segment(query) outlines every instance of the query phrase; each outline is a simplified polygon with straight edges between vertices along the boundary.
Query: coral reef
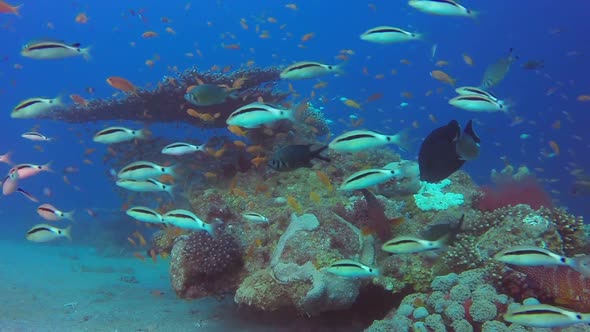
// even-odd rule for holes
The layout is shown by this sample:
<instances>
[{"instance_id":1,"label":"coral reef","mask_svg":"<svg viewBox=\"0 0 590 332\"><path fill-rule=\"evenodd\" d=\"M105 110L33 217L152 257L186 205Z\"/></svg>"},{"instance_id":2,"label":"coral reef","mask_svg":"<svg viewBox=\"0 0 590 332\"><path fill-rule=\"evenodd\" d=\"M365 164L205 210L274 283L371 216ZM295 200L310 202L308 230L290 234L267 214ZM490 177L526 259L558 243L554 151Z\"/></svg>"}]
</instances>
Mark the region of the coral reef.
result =
<instances>
[{"instance_id":1,"label":"coral reef","mask_svg":"<svg viewBox=\"0 0 590 332\"><path fill-rule=\"evenodd\" d=\"M178 296L185 299L193 299L208 296L217 296L235 290L240 277L239 273L242 265L242 252L236 241L229 235L224 235L214 238L203 232L195 232L189 235L184 235L177 238L172 249L170 265L170 274L172 286Z\"/></svg>"},{"instance_id":2,"label":"coral reef","mask_svg":"<svg viewBox=\"0 0 590 332\"><path fill-rule=\"evenodd\" d=\"M438 183L434 183L422 182L420 190L413 196L417 207L422 211L439 210L446 210L452 207L462 205L464 202L464 198L463 194L452 193L450 192L443 193L442 189L450 185L452 180L446 179Z\"/></svg>"},{"instance_id":3,"label":"coral reef","mask_svg":"<svg viewBox=\"0 0 590 332\"><path fill-rule=\"evenodd\" d=\"M540 183L534 178L529 176L518 180L509 179L505 181L497 182L496 188L482 187L482 195L475 203L475 207L482 211L490 211L507 206L514 206L520 204L527 204L536 210L542 207L552 207L553 204L549 195L542 187Z\"/></svg>"},{"instance_id":4,"label":"coral reef","mask_svg":"<svg viewBox=\"0 0 590 332\"><path fill-rule=\"evenodd\" d=\"M455 331L477 331L486 330L484 324L498 324L506 328L501 319L501 314L505 311L510 300L506 295L498 294L494 288L486 282L490 276L485 269L475 269L466 271L458 275L454 273L436 277L432 282L430 286L431 291L424 293L414 293L405 297L398 308L386 319L374 323L366 331L370 332L391 331L446 331L449 326Z\"/></svg>"},{"instance_id":5,"label":"coral reef","mask_svg":"<svg viewBox=\"0 0 590 332\"><path fill-rule=\"evenodd\" d=\"M200 72L195 68L190 68L182 72L177 72L174 77L164 77L153 90L139 89L136 95L128 95L123 98L114 97L103 100L89 100L87 106L82 106L75 104L65 108L60 108L39 117L76 123L109 120L137 120L145 122L186 122L196 126L205 127L226 127L225 118L237 108L263 98L266 102L277 103L285 99L290 94L286 92L273 92L273 82L278 80L281 69L277 67L269 68L241 68L232 72L226 73L210 71L206 72ZM240 98L233 99L229 97L223 104L203 107L199 107L199 111L211 115L219 113L217 117L202 118L189 115L186 111L178 111L182 109L194 108L184 100L184 94L189 86L202 83L231 86L238 80L242 82L239 92Z\"/></svg>"}]
</instances>

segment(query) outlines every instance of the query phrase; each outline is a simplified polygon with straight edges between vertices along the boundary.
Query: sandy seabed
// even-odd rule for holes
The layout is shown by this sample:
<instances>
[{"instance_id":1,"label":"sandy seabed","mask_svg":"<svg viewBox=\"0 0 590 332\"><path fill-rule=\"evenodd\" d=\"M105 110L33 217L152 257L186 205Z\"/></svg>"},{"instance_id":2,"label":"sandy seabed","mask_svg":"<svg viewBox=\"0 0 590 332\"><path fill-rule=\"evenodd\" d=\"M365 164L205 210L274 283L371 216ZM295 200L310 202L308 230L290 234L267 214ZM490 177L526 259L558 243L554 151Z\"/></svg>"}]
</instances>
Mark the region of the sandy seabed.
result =
<instances>
[{"instance_id":1,"label":"sandy seabed","mask_svg":"<svg viewBox=\"0 0 590 332\"><path fill-rule=\"evenodd\" d=\"M73 246L65 240L58 243L31 243L26 241L4 240L0 237L0 332L57 331L234 331L282 331L283 327L256 326L249 323L245 327L243 322L234 319L236 308L230 295L223 300L207 299L188 301L178 299L171 288L168 273L168 261L160 260L156 263L150 260L142 261L132 256L116 258L98 255L93 248Z\"/></svg>"}]
</instances>

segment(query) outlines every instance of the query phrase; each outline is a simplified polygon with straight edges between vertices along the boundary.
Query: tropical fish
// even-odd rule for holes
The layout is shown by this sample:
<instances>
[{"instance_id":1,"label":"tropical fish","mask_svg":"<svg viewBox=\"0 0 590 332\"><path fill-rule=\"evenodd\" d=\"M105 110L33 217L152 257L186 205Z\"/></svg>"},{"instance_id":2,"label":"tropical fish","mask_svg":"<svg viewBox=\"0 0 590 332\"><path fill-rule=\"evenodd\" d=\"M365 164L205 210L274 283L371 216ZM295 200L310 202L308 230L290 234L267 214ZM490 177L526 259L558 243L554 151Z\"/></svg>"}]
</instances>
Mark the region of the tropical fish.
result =
<instances>
[{"instance_id":1,"label":"tropical fish","mask_svg":"<svg viewBox=\"0 0 590 332\"><path fill-rule=\"evenodd\" d=\"M456 79L455 79L443 71L439 70L434 70L430 72L430 76L441 82L454 86L456 82Z\"/></svg>"},{"instance_id":2,"label":"tropical fish","mask_svg":"<svg viewBox=\"0 0 590 332\"><path fill-rule=\"evenodd\" d=\"M280 77L282 79L293 80L308 79L315 78L329 74L343 74L342 65L328 65L316 62L298 62L291 65L286 68L281 72Z\"/></svg>"},{"instance_id":3,"label":"tropical fish","mask_svg":"<svg viewBox=\"0 0 590 332\"><path fill-rule=\"evenodd\" d=\"M489 99L499 103L503 102L500 100L494 95L490 92L489 92L477 87L468 86L464 86L455 89L455 92L460 95L476 95L488 98Z\"/></svg>"},{"instance_id":4,"label":"tropical fish","mask_svg":"<svg viewBox=\"0 0 590 332\"><path fill-rule=\"evenodd\" d=\"M136 130L123 127L114 126L106 128L96 133L93 138L93 141L98 143L109 144L119 143L136 139L145 139L146 135L145 130L141 129Z\"/></svg>"},{"instance_id":5,"label":"tropical fish","mask_svg":"<svg viewBox=\"0 0 590 332\"><path fill-rule=\"evenodd\" d=\"M225 102L228 97L236 98L232 95L231 91L223 87L213 84L202 84L189 87L186 92L184 96L185 100L196 106L208 106L220 104Z\"/></svg>"},{"instance_id":6,"label":"tropical fish","mask_svg":"<svg viewBox=\"0 0 590 332\"><path fill-rule=\"evenodd\" d=\"M399 28L386 26L380 26L368 30L362 34L361 33L360 39L363 40L376 43L385 44L421 39L421 35L416 33L409 32Z\"/></svg>"},{"instance_id":7,"label":"tropical fish","mask_svg":"<svg viewBox=\"0 0 590 332\"><path fill-rule=\"evenodd\" d=\"M36 132L26 132L20 135L24 138L26 139L34 141L50 141L53 139L48 137L40 133Z\"/></svg>"},{"instance_id":8,"label":"tropical fish","mask_svg":"<svg viewBox=\"0 0 590 332\"><path fill-rule=\"evenodd\" d=\"M2 189L3 195L9 195L13 193L18 190L18 186L19 182L18 172L9 172L9 173L5 178L2 183Z\"/></svg>"},{"instance_id":9,"label":"tropical fish","mask_svg":"<svg viewBox=\"0 0 590 332\"><path fill-rule=\"evenodd\" d=\"M164 223L163 216L159 213L153 209L141 206L136 206L130 208L126 210L126 214L131 217L137 220L142 222L153 223Z\"/></svg>"},{"instance_id":10,"label":"tropical fish","mask_svg":"<svg viewBox=\"0 0 590 332\"><path fill-rule=\"evenodd\" d=\"M54 172L50 167L52 162L49 162L43 165L27 164L21 164L17 165L10 169L9 174L13 172L18 172L18 179L24 179L36 175L41 172Z\"/></svg>"},{"instance_id":11,"label":"tropical fish","mask_svg":"<svg viewBox=\"0 0 590 332\"><path fill-rule=\"evenodd\" d=\"M494 259L507 264L522 266L552 266L559 265L572 266L572 260L569 258L555 253L547 249L528 245L520 245L502 250L494 255Z\"/></svg>"},{"instance_id":12,"label":"tropical fish","mask_svg":"<svg viewBox=\"0 0 590 332\"><path fill-rule=\"evenodd\" d=\"M8 152L0 156L0 163L4 163L10 165L14 164L13 163L11 159L12 153L13 152Z\"/></svg>"},{"instance_id":13,"label":"tropical fish","mask_svg":"<svg viewBox=\"0 0 590 332\"><path fill-rule=\"evenodd\" d=\"M323 146L312 151L313 144L302 144L300 145L288 145L276 151L268 162L268 166L277 171L289 171L304 167L309 168L313 166L310 160L319 159L330 163L330 158L322 156L321 154L328 146Z\"/></svg>"},{"instance_id":14,"label":"tropical fish","mask_svg":"<svg viewBox=\"0 0 590 332\"><path fill-rule=\"evenodd\" d=\"M187 210L181 209L177 209L175 210L169 211L163 215L163 219L165 223L168 223L180 228L184 229L197 230L203 230L209 233L211 236L215 236L215 225L207 223L202 220L198 217L192 212Z\"/></svg>"},{"instance_id":15,"label":"tropical fish","mask_svg":"<svg viewBox=\"0 0 590 332\"><path fill-rule=\"evenodd\" d=\"M161 152L162 154L173 155L177 156L192 153L199 151L205 151L205 144L199 145L195 145L187 143L181 142L176 142L171 144L170 144L163 148Z\"/></svg>"},{"instance_id":16,"label":"tropical fish","mask_svg":"<svg viewBox=\"0 0 590 332\"><path fill-rule=\"evenodd\" d=\"M462 167L466 160L474 158L478 154L480 139L476 134L468 129L473 127L469 122L463 135L461 135L461 128L456 120L452 120L446 125L433 130L425 139L422 144L419 152L418 161L420 172L420 180L430 182L438 182L446 178ZM459 140L467 140L464 142L458 143Z\"/></svg>"},{"instance_id":17,"label":"tropical fish","mask_svg":"<svg viewBox=\"0 0 590 332\"><path fill-rule=\"evenodd\" d=\"M9 14L13 14L17 16L20 16L19 10L23 5L14 6L9 4L2 0L0 0L0 13Z\"/></svg>"},{"instance_id":18,"label":"tropical fish","mask_svg":"<svg viewBox=\"0 0 590 332\"><path fill-rule=\"evenodd\" d=\"M117 173L117 177L120 179L125 179L142 180L150 178L157 178L165 174L175 177L175 166L161 166L155 163L147 161L137 161L139 162L134 162L126 166Z\"/></svg>"},{"instance_id":19,"label":"tropical fish","mask_svg":"<svg viewBox=\"0 0 590 332\"><path fill-rule=\"evenodd\" d=\"M86 60L90 60L90 47L84 48L80 48L80 43L76 43L69 45L59 41L32 41L23 46L21 51L21 55L29 58L42 60L49 59L59 59L82 55Z\"/></svg>"},{"instance_id":20,"label":"tropical fish","mask_svg":"<svg viewBox=\"0 0 590 332\"><path fill-rule=\"evenodd\" d=\"M258 213L252 212L246 212L242 214L242 216L243 218L249 221L263 223L269 223L269 222L268 218Z\"/></svg>"},{"instance_id":21,"label":"tropical fish","mask_svg":"<svg viewBox=\"0 0 590 332\"><path fill-rule=\"evenodd\" d=\"M456 142L456 151L459 156L461 160L472 160L478 157L480 153L480 138L476 133L473 128L473 124L472 120L469 120L463 132L463 134Z\"/></svg>"},{"instance_id":22,"label":"tropical fish","mask_svg":"<svg viewBox=\"0 0 590 332\"><path fill-rule=\"evenodd\" d=\"M460 108L467 111L478 112L508 112L508 107L499 101L488 98L481 95L461 95L450 99L448 103L453 106Z\"/></svg>"},{"instance_id":23,"label":"tropical fish","mask_svg":"<svg viewBox=\"0 0 590 332\"><path fill-rule=\"evenodd\" d=\"M11 115L12 118L34 118L39 116L57 107L62 106L61 98L57 97L53 99L39 98L32 98L25 100L21 102L12 110Z\"/></svg>"},{"instance_id":24,"label":"tropical fish","mask_svg":"<svg viewBox=\"0 0 590 332\"><path fill-rule=\"evenodd\" d=\"M67 212L61 211L50 204L41 204L37 209L37 213L43 218L50 221L57 221L63 219L68 219L74 222L73 216L75 211L74 210Z\"/></svg>"},{"instance_id":25,"label":"tropical fish","mask_svg":"<svg viewBox=\"0 0 590 332\"><path fill-rule=\"evenodd\" d=\"M442 238L438 240L432 241L409 236L401 236L390 240L386 242L382 245L382 250L390 253L397 254L408 254L440 249L444 247L446 239Z\"/></svg>"},{"instance_id":26,"label":"tropical fish","mask_svg":"<svg viewBox=\"0 0 590 332\"><path fill-rule=\"evenodd\" d=\"M565 327L577 324L586 323L590 323L590 313L581 313L563 308L545 304L535 304L533 305L523 305L516 307L511 305L504 315L504 320L511 323L529 327L550 328L556 328Z\"/></svg>"},{"instance_id":27,"label":"tropical fish","mask_svg":"<svg viewBox=\"0 0 590 332\"><path fill-rule=\"evenodd\" d=\"M354 173L345 179L339 189L340 190L351 191L356 190L365 189L369 187L387 182L395 177L400 175L400 171L389 169L366 169Z\"/></svg>"},{"instance_id":28,"label":"tropical fish","mask_svg":"<svg viewBox=\"0 0 590 332\"><path fill-rule=\"evenodd\" d=\"M507 74L513 62L519 58L511 53L514 51L511 47L509 50L509 55L500 59L496 62L488 66L484 74L480 88L485 90L497 85L502 81Z\"/></svg>"},{"instance_id":29,"label":"tropical fish","mask_svg":"<svg viewBox=\"0 0 590 332\"><path fill-rule=\"evenodd\" d=\"M472 17L476 17L477 13L460 5L456 2L452 0L411 0L408 3L411 7L415 8L422 12L435 15L448 16L457 16Z\"/></svg>"},{"instance_id":30,"label":"tropical fish","mask_svg":"<svg viewBox=\"0 0 590 332\"><path fill-rule=\"evenodd\" d=\"M124 179L120 179L116 181L116 185L123 188L133 191L138 192L151 192L164 191L168 193L172 197L174 197L173 192L174 185L165 184L154 179L149 178L144 180Z\"/></svg>"},{"instance_id":31,"label":"tropical fish","mask_svg":"<svg viewBox=\"0 0 590 332\"><path fill-rule=\"evenodd\" d=\"M322 269L323 270L332 274L343 277L352 278L374 277L379 275L379 269L371 267L362 263L347 259L343 259L335 262L328 266Z\"/></svg>"},{"instance_id":32,"label":"tropical fish","mask_svg":"<svg viewBox=\"0 0 590 332\"><path fill-rule=\"evenodd\" d=\"M39 224L32 227L26 234L26 239L33 242L46 242L54 240L63 237L65 237L71 240L71 225L64 229L61 229L50 225L44 224Z\"/></svg>"},{"instance_id":33,"label":"tropical fish","mask_svg":"<svg viewBox=\"0 0 590 332\"><path fill-rule=\"evenodd\" d=\"M388 144L395 144L401 147L406 147L408 138L407 131L402 131L394 135L386 135L367 130L353 130L336 137L328 144L329 148L337 152L356 152L363 151L374 148L384 146Z\"/></svg>"},{"instance_id":34,"label":"tropical fish","mask_svg":"<svg viewBox=\"0 0 590 332\"><path fill-rule=\"evenodd\" d=\"M247 128L255 128L272 123L276 121L284 119L294 121L294 115L293 111L285 109L279 109L267 104L259 102L254 102L239 108L230 114L226 121L229 126L237 126Z\"/></svg>"},{"instance_id":35,"label":"tropical fish","mask_svg":"<svg viewBox=\"0 0 590 332\"><path fill-rule=\"evenodd\" d=\"M114 88L126 93L129 93L137 95L138 91L137 87L131 82L130 81L126 79L121 77L111 76L106 79L107 83Z\"/></svg>"}]
</instances>

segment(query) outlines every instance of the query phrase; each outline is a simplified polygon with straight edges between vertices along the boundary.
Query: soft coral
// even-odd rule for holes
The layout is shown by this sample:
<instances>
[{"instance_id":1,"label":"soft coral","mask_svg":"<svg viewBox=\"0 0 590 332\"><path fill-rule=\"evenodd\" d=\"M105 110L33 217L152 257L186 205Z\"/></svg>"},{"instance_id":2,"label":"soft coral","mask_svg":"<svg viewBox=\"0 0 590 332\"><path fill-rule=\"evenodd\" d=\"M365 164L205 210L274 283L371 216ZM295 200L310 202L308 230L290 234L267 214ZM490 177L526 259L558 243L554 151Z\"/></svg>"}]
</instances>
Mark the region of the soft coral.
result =
<instances>
[{"instance_id":1,"label":"soft coral","mask_svg":"<svg viewBox=\"0 0 590 332\"><path fill-rule=\"evenodd\" d=\"M499 208L507 206L514 206L520 204L528 204L532 209L537 210L542 206L551 208L553 204L549 195L535 178L531 177L527 177L519 180L508 180L497 183L496 188L486 187L480 188L483 193L481 198L475 202L475 206L478 210L485 211L492 211Z\"/></svg>"}]
</instances>

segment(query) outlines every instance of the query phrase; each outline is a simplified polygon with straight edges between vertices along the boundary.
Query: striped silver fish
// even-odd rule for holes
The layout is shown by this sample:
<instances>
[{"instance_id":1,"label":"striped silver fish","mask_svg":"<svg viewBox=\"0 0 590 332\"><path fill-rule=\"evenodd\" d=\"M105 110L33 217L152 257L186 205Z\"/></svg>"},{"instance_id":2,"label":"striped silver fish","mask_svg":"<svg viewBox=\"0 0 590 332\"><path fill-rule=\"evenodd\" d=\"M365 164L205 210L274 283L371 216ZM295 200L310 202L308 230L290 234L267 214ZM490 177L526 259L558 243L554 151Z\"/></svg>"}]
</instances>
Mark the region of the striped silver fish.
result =
<instances>
[{"instance_id":1,"label":"striped silver fish","mask_svg":"<svg viewBox=\"0 0 590 332\"><path fill-rule=\"evenodd\" d=\"M59 107L63 105L60 96L52 99L42 98L32 98L22 101L12 110L11 115L12 118L34 118L44 114L50 111L55 108Z\"/></svg>"},{"instance_id":2,"label":"striped silver fish","mask_svg":"<svg viewBox=\"0 0 590 332\"><path fill-rule=\"evenodd\" d=\"M215 225L206 222L202 220L198 217L192 212L187 210L181 209L177 209L175 210L169 211L163 215L163 221L179 228L200 231L202 230L208 232L211 236L215 236Z\"/></svg>"},{"instance_id":3,"label":"striped silver fish","mask_svg":"<svg viewBox=\"0 0 590 332\"><path fill-rule=\"evenodd\" d=\"M427 251L440 249L444 247L447 237L445 236L440 239L435 241L431 241L413 237L407 236L401 236L390 240L386 242L382 245L382 250L390 253L397 254L405 254L418 253Z\"/></svg>"},{"instance_id":4,"label":"striped silver fish","mask_svg":"<svg viewBox=\"0 0 590 332\"><path fill-rule=\"evenodd\" d=\"M303 61L305 62L298 62L289 66L282 71L280 75L280 79L294 80L309 79L318 77L326 75L331 73L334 74L343 74L342 65L328 65L316 62Z\"/></svg>"},{"instance_id":5,"label":"striped silver fish","mask_svg":"<svg viewBox=\"0 0 590 332\"><path fill-rule=\"evenodd\" d=\"M90 47L85 48L81 48L79 43L76 43L69 45L65 43L57 41L32 41L22 47L21 55L29 58L42 60L49 59L58 59L76 56L83 56L86 60L90 60Z\"/></svg>"},{"instance_id":6,"label":"striped silver fish","mask_svg":"<svg viewBox=\"0 0 590 332\"><path fill-rule=\"evenodd\" d=\"M252 128L256 128L284 119L294 121L294 115L293 111L285 109L279 109L267 104L259 102L254 102L239 108L230 114L226 121L227 125L237 126L251 129Z\"/></svg>"},{"instance_id":7,"label":"striped silver fish","mask_svg":"<svg viewBox=\"0 0 590 332\"><path fill-rule=\"evenodd\" d=\"M71 240L71 225L64 229L59 228L46 224L38 224L29 229L26 234L26 239L33 242L46 242L54 240L60 238L65 237Z\"/></svg>"},{"instance_id":8,"label":"striped silver fish","mask_svg":"<svg viewBox=\"0 0 590 332\"><path fill-rule=\"evenodd\" d=\"M449 100L449 104L456 107L467 111L478 112L508 112L508 107L502 103L480 95L460 95Z\"/></svg>"},{"instance_id":9,"label":"striped silver fish","mask_svg":"<svg viewBox=\"0 0 590 332\"><path fill-rule=\"evenodd\" d=\"M464 86L455 89L455 92L460 95L477 95L485 97L492 100L496 102L501 102L499 103L503 102L500 100L494 95L490 92L484 90L477 87L468 86Z\"/></svg>"},{"instance_id":10,"label":"striped silver fish","mask_svg":"<svg viewBox=\"0 0 590 332\"><path fill-rule=\"evenodd\" d=\"M133 191L138 192L159 192L161 191L166 192L172 197L174 197L173 191L174 185L165 184L153 178L149 178L144 180L124 179L119 179L116 181L116 185L123 188Z\"/></svg>"},{"instance_id":11,"label":"striped silver fish","mask_svg":"<svg viewBox=\"0 0 590 332\"><path fill-rule=\"evenodd\" d=\"M175 166L162 166L152 162L144 161L137 161L139 162L134 162L126 166L117 173L118 178L121 179L144 180L150 178L157 178L163 175L168 175L175 176Z\"/></svg>"},{"instance_id":12,"label":"striped silver fish","mask_svg":"<svg viewBox=\"0 0 590 332\"><path fill-rule=\"evenodd\" d=\"M261 214L253 212L246 212L242 214L242 216L243 218L249 221L263 223L267 223L269 222L268 218L264 216Z\"/></svg>"},{"instance_id":13,"label":"striped silver fish","mask_svg":"<svg viewBox=\"0 0 590 332\"><path fill-rule=\"evenodd\" d=\"M199 145L195 145L187 143L181 142L175 142L164 147L161 151L162 154L173 155L177 156L187 154L193 153L199 151L205 151L205 144Z\"/></svg>"},{"instance_id":14,"label":"striped silver fish","mask_svg":"<svg viewBox=\"0 0 590 332\"><path fill-rule=\"evenodd\" d=\"M352 174L352 175L345 179L339 189L340 190L349 191L356 190L365 189L372 186L384 183L390 180L399 175L399 171L395 170L387 169L366 169Z\"/></svg>"},{"instance_id":15,"label":"striped silver fish","mask_svg":"<svg viewBox=\"0 0 590 332\"><path fill-rule=\"evenodd\" d=\"M422 12L435 15L448 16L460 16L476 18L477 12L473 11L462 6L456 2L451 0L411 0L407 3L412 7L415 8Z\"/></svg>"},{"instance_id":16,"label":"striped silver fish","mask_svg":"<svg viewBox=\"0 0 590 332\"><path fill-rule=\"evenodd\" d=\"M387 44L408 41L415 40L419 40L423 37L420 34L407 31L399 28L387 26L379 26L368 30L361 34L360 39L366 41L383 44Z\"/></svg>"},{"instance_id":17,"label":"striped silver fish","mask_svg":"<svg viewBox=\"0 0 590 332\"><path fill-rule=\"evenodd\" d=\"M387 135L368 130L353 130L340 135L335 138L329 143L328 147L337 152L356 152L384 146L390 144L395 144L401 147L405 147L407 144L407 131L403 131L394 135Z\"/></svg>"},{"instance_id":18,"label":"striped silver fish","mask_svg":"<svg viewBox=\"0 0 590 332\"><path fill-rule=\"evenodd\" d=\"M20 135L22 137L29 140L36 141L52 141L52 138L50 138L40 133L36 132L26 132Z\"/></svg>"},{"instance_id":19,"label":"striped silver fish","mask_svg":"<svg viewBox=\"0 0 590 332\"><path fill-rule=\"evenodd\" d=\"M143 129L136 130L123 127L112 126L104 129L96 133L93 138L93 141L98 143L109 144L119 143L136 139L146 139L146 134Z\"/></svg>"},{"instance_id":20,"label":"striped silver fish","mask_svg":"<svg viewBox=\"0 0 590 332\"><path fill-rule=\"evenodd\" d=\"M347 259L337 261L326 267L321 269L332 274L343 277L351 278L374 277L379 275L379 269L371 267L362 263Z\"/></svg>"},{"instance_id":21,"label":"striped silver fish","mask_svg":"<svg viewBox=\"0 0 590 332\"><path fill-rule=\"evenodd\" d=\"M136 206L130 208L126 210L126 214L131 217L137 220L142 222L153 223L164 223L162 215L156 211L150 208L142 206Z\"/></svg>"},{"instance_id":22,"label":"striped silver fish","mask_svg":"<svg viewBox=\"0 0 590 332\"><path fill-rule=\"evenodd\" d=\"M512 307L508 309L504 316L504 321L529 327L550 328L554 328L565 327L577 324L586 323L590 323L590 313L581 313L550 305L544 304L537 304L533 305L524 305L517 307Z\"/></svg>"},{"instance_id":23,"label":"striped silver fish","mask_svg":"<svg viewBox=\"0 0 590 332\"><path fill-rule=\"evenodd\" d=\"M521 245L508 248L500 251L494 255L494 259L503 263L521 266L569 266L573 263L569 258L558 254L547 249L529 245Z\"/></svg>"}]
</instances>

